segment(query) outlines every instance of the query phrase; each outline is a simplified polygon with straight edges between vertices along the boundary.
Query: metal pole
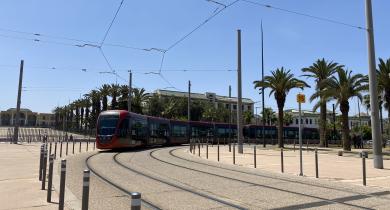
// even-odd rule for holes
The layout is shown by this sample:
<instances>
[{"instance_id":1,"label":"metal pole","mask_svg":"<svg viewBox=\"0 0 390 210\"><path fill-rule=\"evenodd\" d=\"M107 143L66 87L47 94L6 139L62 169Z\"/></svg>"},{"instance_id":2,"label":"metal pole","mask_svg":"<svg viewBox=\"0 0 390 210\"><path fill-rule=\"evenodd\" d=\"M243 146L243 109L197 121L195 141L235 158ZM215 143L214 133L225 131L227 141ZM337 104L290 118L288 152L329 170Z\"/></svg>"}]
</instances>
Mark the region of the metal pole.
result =
<instances>
[{"instance_id":1,"label":"metal pole","mask_svg":"<svg viewBox=\"0 0 390 210\"><path fill-rule=\"evenodd\" d=\"M39 172L39 181L43 180L42 179L43 162L44 154L44 145L41 145L40 153L40 157Z\"/></svg>"},{"instance_id":2,"label":"metal pole","mask_svg":"<svg viewBox=\"0 0 390 210\"><path fill-rule=\"evenodd\" d=\"M219 145L219 141L218 139L217 152L217 157L218 163L220 160L220 150Z\"/></svg>"},{"instance_id":3,"label":"metal pole","mask_svg":"<svg viewBox=\"0 0 390 210\"><path fill-rule=\"evenodd\" d=\"M231 152L231 147L232 131L232 127L231 129L232 121L232 105L234 104L230 103L229 106L230 109L229 112L230 110L229 115L229 143L228 141L229 147L229 152ZM232 88L231 90L231 85L229 85L229 98L231 102L231 94Z\"/></svg>"},{"instance_id":4,"label":"metal pole","mask_svg":"<svg viewBox=\"0 0 390 210\"><path fill-rule=\"evenodd\" d=\"M206 159L208 159L208 141L207 139L206 146Z\"/></svg>"},{"instance_id":5,"label":"metal pole","mask_svg":"<svg viewBox=\"0 0 390 210\"><path fill-rule=\"evenodd\" d=\"M82 199L82 210L88 210L89 196L89 191L90 175L90 171L86 169L83 173L83 182Z\"/></svg>"},{"instance_id":6,"label":"metal pole","mask_svg":"<svg viewBox=\"0 0 390 210\"><path fill-rule=\"evenodd\" d=\"M68 154L68 139L66 137L66 157Z\"/></svg>"},{"instance_id":7,"label":"metal pole","mask_svg":"<svg viewBox=\"0 0 390 210\"><path fill-rule=\"evenodd\" d=\"M302 134L301 117L301 103L297 103L299 104L299 124L298 122L299 128L299 144L300 166L300 172L299 176L303 176L303 171L302 154Z\"/></svg>"},{"instance_id":8,"label":"metal pole","mask_svg":"<svg viewBox=\"0 0 390 210\"><path fill-rule=\"evenodd\" d=\"M318 165L318 152L316 147L315 152L315 166L316 178L319 178Z\"/></svg>"},{"instance_id":9,"label":"metal pole","mask_svg":"<svg viewBox=\"0 0 390 210\"><path fill-rule=\"evenodd\" d=\"M64 205L65 189L66 171L66 160L62 159L64 160L61 160L61 167L60 184L59 201L59 210L63 210L64 209Z\"/></svg>"},{"instance_id":10,"label":"metal pole","mask_svg":"<svg viewBox=\"0 0 390 210\"><path fill-rule=\"evenodd\" d=\"M62 147L63 143L61 139L60 141L60 159L62 156Z\"/></svg>"},{"instance_id":11,"label":"metal pole","mask_svg":"<svg viewBox=\"0 0 390 210\"><path fill-rule=\"evenodd\" d=\"M366 186L366 165L365 156L362 156L362 163L363 177L363 185Z\"/></svg>"},{"instance_id":12,"label":"metal pole","mask_svg":"<svg viewBox=\"0 0 390 210\"><path fill-rule=\"evenodd\" d=\"M129 86L128 101L128 111L131 112L131 108L132 94L131 95L132 91L132 72L133 71L129 70Z\"/></svg>"},{"instance_id":13,"label":"metal pole","mask_svg":"<svg viewBox=\"0 0 390 210\"><path fill-rule=\"evenodd\" d=\"M72 154L74 154L75 146L75 141L76 140L72 139L72 144L73 142L72 149Z\"/></svg>"},{"instance_id":14,"label":"metal pole","mask_svg":"<svg viewBox=\"0 0 390 210\"><path fill-rule=\"evenodd\" d=\"M43 166L42 178L41 182L42 180L41 190L45 190L46 175L47 161L47 149L46 147L44 151Z\"/></svg>"},{"instance_id":15,"label":"metal pole","mask_svg":"<svg viewBox=\"0 0 390 210\"><path fill-rule=\"evenodd\" d=\"M243 152L243 144L242 125L242 88L241 84L242 80L241 75L241 30L237 30L238 45L237 48L238 52L237 67L237 75L238 87L237 92L238 90L237 98L238 96L237 105L237 137L238 149L238 153L242 154Z\"/></svg>"},{"instance_id":16,"label":"metal pole","mask_svg":"<svg viewBox=\"0 0 390 210\"><path fill-rule=\"evenodd\" d=\"M256 149L256 144L254 147L254 168L257 168L257 162Z\"/></svg>"},{"instance_id":17,"label":"metal pole","mask_svg":"<svg viewBox=\"0 0 390 210\"><path fill-rule=\"evenodd\" d=\"M281 172L284 173L284 159L283 148L281 148Z\"/></svg>"},{"instance_id":18,"label":"metal pole","mask_svg":"<svg viewBox=\"0 0 390 210\"><path fill-rule=\"evenodd\" d=\"M81 153L81 139L79 142L79 153Z\"/></svg>"},{"instance_id":19,"label":"metal pole","mask_svg":"<svg viewBox=\"0 0 390 210\"><path fill-rule=\"evenodd\" d=\"M333 108L333 140L337 139L336 138L336 123L335 108L335 104L332 104Z\"/></svg>"},{"instance_id":20,"label":"metal pole","mask_svg":"<svg viewBox=\"0 0 390 210\"><path fill-rule=\"evenodd\" d=\"M192 140L191 139L191 134L192 136L190 124L191 118L190 108L191 106L191 81L188 81L188 96L187 113L187 125L188 137L188 141Z\"/></svg>"},{"instance_id":21,"label":"metal pole","mask_svg":"<svg viewBox=\"0 0 390 210\"><path fill-rule=\"evenodd\" d=\"M16 111L16 118L14 124L14 132L13 143L16 144L18 143L18 138L20 122L20 114L21 98L22 86L23 78L23 74L24 62L25 61L21 60L20 67L19 81L18 90L17 102Z\"/></svg>"},{"instance_id":22,"label":"metal pole","mask_svg":"<svg viewBox=\"0 0 390 210\"><path fill-rule=\"evenodd\" d=\"M368 54L369 72L369 85L371 110L371 114L373 145L373 154L374 168L383 169L382 143L380 132L379 111L377 86L376 69L374 40L374 36L373 31L374 31L373 24L372 11L372 7L371 0L366 0L366 17L367 39Z\"/></svg>"},{"instance_id":23,"label":"metal pole","mask_svg":"<svg viewBox=\"0 0 390 210\"><path fill-rule=\"evenodd\" d=\"M55 141L54 152L54 159L58 158L57 157L57 141Z\"/></svg>"},{"instance_id":24,"label":"metal pole","mask_svg":"<svg viewBox=\"0 0 390 210\"><path fill-rule=\"evenodd\" d=\"M233 164L235 164L235 143L233 143Z\"/></svg>"},{"instance_id":25,"label":"metal pole","mask_svg":"<svg viewBox=\"0 0 390 210\"><path fill-rule=\"evenodd\" d=\"M53 172L53 168L54 156L55 155L51 154L49 160L49 177L48 181L47 198L47 202L51 202L52 188Z\"/></svg>"},{"instance_id":26,"label":"metal pole","mask_svg":"<svg viewBox=\"0 0 390 210\"><path fill-rule=\"evenodd\" d=\"M133 192L132 194L131 192L131 199L132 197L131 204L131 210L141 210L141 194L137 192Z\"/></svg>"},{"instance_id":27,"label":"metal pole","mask_svg":"<svg viewBox=\"0 0 390 210\"><path fill-rule=\"evenodd\" d=\"M264 116L265 110L265 104L264 93L265 89L266 88L262 87L262 133L263 143L263 147L266 147L265 136L265 114ZM263 25L261 20L261 42L262 48L261 48L262 66L262 81L264 81L264 56L263 45L264 47L263 40Z\"/></svg>"}]
</instances>

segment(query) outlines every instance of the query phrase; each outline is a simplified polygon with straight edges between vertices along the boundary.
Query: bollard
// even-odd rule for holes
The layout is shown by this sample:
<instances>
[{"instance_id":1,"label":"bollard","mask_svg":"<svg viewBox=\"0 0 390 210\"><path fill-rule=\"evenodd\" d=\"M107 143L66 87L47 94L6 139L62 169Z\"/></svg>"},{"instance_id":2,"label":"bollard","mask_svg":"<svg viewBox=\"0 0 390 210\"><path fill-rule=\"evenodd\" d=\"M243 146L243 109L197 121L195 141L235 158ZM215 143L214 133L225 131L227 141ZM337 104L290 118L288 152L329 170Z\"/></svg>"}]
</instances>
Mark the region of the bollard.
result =
<instances>
[{"instance_id":1,"label":"bollard","mask_svg":"<svg viewBox=\"0 0 390 210\"><path fill-rule=\"evenodd\" d=\"M51 154L49 160L49 169L48 180L47 197L47 202L51 202L52 188L53 172L53 168L54 156L55 155Z\"/></svg>"},{"instance_id":2,"label":"bollard","mask_svg":"<svg viewBox=\"0 0 390 210\"><path fill-rule=\"evenodd\" d=\"M53 154L51 153L52 151L52 142L50 142L49 147L49 155Z\"/></svg>"},{"instance_id":3,"label":"bollard","mask_svg":"<svg viewBox=\"0 0 390 210\"><path fill-rule=\"evenodd\" d=\"M208 140L206 143L206 159L208 159Z\"/></svg>"},{"instance_id":4,"label":"bollard","mask_svg":"<svg viewBox=\"0 0 390 210\"><path fill-rule=\"evenodd\" d=\"M254 147L254 168L257 168L257 162L256 149L256 144Z\"/></svg>"},{"instance_id":5,"label":"bollard","mask_svg":"<svg viewBox=\"0 0 390 210\"><path fill-rule=\"evenodd\" d=\"M61 139L60 144L60 159L62 156L62 145L63 143Z\"/></svg>"},{"instance_id":6,"label":"bollard","mask_svg":"<svg viewBox=\"0 0 390 210\"><path fill-rule=\"evenodd\" d=\"M86 151L88 152L89 142L87 139Z\"/></svg>"},{"instance_id":7,"label":"bollard","mask_svg":"<svg viewBox=\"0 0 390 210\"><path fill-rule=\"evenodd\" d=\"M95 150L95 146L96 142L95 140L93 143L93 150Z\"/></svg>"},{"instance_id":8,"label":"bollard","mask_svg":"<svg viewBox=\"0 0 390 210\"><path fill-rule=\"evenodd\" d=\"M233 143L233 164L235 164L235 143Z\"/></svg>"},{"instance_id":9,"label":"bollard","mask_svg":"<svg viewBox=\"0 0 390 210\"><path fill-rule=\"evenodd\" d=\"M198 141L198 155L200 158L200 143Z\"/></svg>"},{"instance_id":10,"label":"bollard","mask_svg":"<svg viewBox=\"0 0 390 210\"><path fill-rule=\"evenodd\" d=\"M54 148L54 159L58 158L57 157L57 141L55 141Z\"/></svg>"},{"instance_id":11,"label":"bollard","mask_svg":"<svg viewBox=\"0 0 390 210\"><path fill-rule=\"evenodd\" d=\"M46 175L47 159L47 148L45 148L44 152L43 163L43 167L42 178L41 182L42 180L41 190L45 190Z\"/></svg>"},{"instance_id":12,"label":"bollard","mask_svg":"<svg viewBox=\"0 0 390 210\"><path fill-rule=\"evenodd\" d=\"M66 138L66 157L68 154L68 140Z\"/></svg>"},{"instance_id":13,"label":"bollard","mask_svg":"<svg viewBox=\"0 0 390 210\"><path fill-rule=\"evenodd\" d=\"M131 192L131 199L132 197L131 204L131 210L140 210L141 208L141 194L137 192L133 192L132 194Z\"/></svg>"},{"instance_id":14,"label":"bollard","mask_svg":"<svg viewBox=\"0 0 390 210\"><path fill-rule=\"evenodd\" d=\"M66 170L66 160L62 159L64 160L61 160L61 167L60 184L59 201L59 210L63 210L64 209L64 205L65 189Z\"/></svg>"},{"instance_id":15,"label":"bollard","mask_svg":"<svg viewBox=\"0 0 390 210\"><path fill-rule=\"evenodd\" d=\"M217 150L217 159L219 163L220 160L220 150L219 143L218 141Z\"/></svg>"},{"instance_id":16,"label":"bollard","mask_svg":"<svg viewBox=\"0 0 390 210\"><path fill-rule=\"evenodd\" d=\"M89 188L90 172L87 168L83 173L83 182L82 199L82 210L88 210L89 196Z\"/></svg>"},{"instance_id":17,"label":"bollard","mask_svg":"<svg viewBox=\"0 0 390 210\"><path fill-rule=\"evenodd\" d=\"M281 148L281 172L284 173L284 159L283 152L283 148Z\"/></svg>"},{"instance_id":18,"label":"bollard","mask_svg":"<svg viewBox=\"0 0 390 210\"><path fill-rule=\"evenodd\" d=\"M81 139L79 142L79 153L81 153Z\"/></svg>"},{"instance_id":19,"label":"bollard","mask_svg":"<svg viewBox=\"0 0 390 210\"><path fill-rule=\"evenodd\" d=\"M40 153L40 157L39 170L39 181L43 180L42 179L43 162L44 154L44 145L41 145Z\"/></svg>"},{"instance_id":20,"label":"bollard","mask_svg":"<svg viewBox=\"0 0 390 210\"><path fill-rule=\"evenodd\" d=\"M231 152L231 146L230 139L228 144L229 148L229 152Z\"/></svg>"},{"instance_id":21,"label":"bollard","mask_svg":"<svg viewBox=\"0 0 390 210\"><path fill-rule=\"evenodd\" d=\"M318 152L316 147L315 152L315 166L316 178L319 178L318 165Z\"/></svg>"},{"instance_id":22,"label":"bollard","mask_svg":"<svg viewBox=\"0 0 390 210\"><path fill-rule=\"evenodd\" d=\"M73 138L72 142L73 146L72 144L72 154L74 154L75 146L75 142Z\"/></svg>"},{"instance_id":23,"label":"bollard","mask_svg":"<svg viewBox=\"0 0 390 210\"><path fill-rule=\"evenodd\" d=\"M368 158L368 153L364 151L363 150L360 154L360 155L362 158L362 168L363 172L362 170L363 174L363 185L366 186L366 158Z\"/></svg>"}]
</instances>

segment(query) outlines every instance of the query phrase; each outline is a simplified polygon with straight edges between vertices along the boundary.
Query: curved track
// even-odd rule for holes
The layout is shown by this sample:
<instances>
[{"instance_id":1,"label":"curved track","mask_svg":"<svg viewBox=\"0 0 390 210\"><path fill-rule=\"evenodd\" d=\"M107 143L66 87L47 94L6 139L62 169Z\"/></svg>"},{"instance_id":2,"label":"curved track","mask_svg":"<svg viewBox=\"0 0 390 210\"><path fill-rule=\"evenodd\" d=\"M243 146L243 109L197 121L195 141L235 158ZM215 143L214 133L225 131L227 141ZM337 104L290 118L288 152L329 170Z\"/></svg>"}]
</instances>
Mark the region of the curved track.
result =
<instances>
[{"instance_id":1,"label":"curved track","mask_svg":"<svg viewBox=\"0 0 390 210\"><path fill-rule=\"evenodd\" d=\"M95 156L99 155L101 153L97 153L88 157L85 161L85 163L88 169L95 175L101 179L105 182L130 196L132 192L109 180L109 179L96 171L91 165L89 161L89 160ZM141 199L142 201L142 206L143 204L146 208L155 210L159 210L162 208L160 208L149 201L145 200L146 199ZM115 154L118 155L119 153Z\"/></svg>"}]
</instances>

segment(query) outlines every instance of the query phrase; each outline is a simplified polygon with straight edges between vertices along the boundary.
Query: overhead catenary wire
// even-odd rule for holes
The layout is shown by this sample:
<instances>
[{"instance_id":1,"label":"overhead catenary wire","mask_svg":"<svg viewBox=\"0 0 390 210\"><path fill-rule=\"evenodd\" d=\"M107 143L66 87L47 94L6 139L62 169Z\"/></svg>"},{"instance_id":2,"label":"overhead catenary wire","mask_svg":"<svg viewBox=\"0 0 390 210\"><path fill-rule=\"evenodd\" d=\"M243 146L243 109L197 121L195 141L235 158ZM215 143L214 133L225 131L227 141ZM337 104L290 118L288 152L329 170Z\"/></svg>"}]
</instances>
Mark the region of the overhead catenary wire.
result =
<instances>
[{"instance_id":1,"label":"overhead catenary wire","mask_svg":"<svg viewBox=\"0 0 390 210\"><path fill-rule=\"evenodd\" d=\"M112 20L109 25L109 27L108 27L102 40L100 43L100 48L103 45L111 29L112 25L113 25L120 10L121 9L124 2L124 0L121 0L121 1L118 7Z\"/></svg>"},{"instance_id":2,"label":"overhead catenary wire","mask_svg":"<svg viewBox=\"0 0 390 210\"><path fill-rule=\"evenodd\" d=\"M297 15L302 16L309 18L314 19L321 21L327 22L335 24L342 25L362 30L368 30L364 27L355 25L347 23L332 19L323 17L316 16L308 14L301 12L291 10L273 6L273 5L256 2L252 0L240 0L240 1L255 5L271 9L279 10L280 11Z\"/></svg>"}]
</instances>

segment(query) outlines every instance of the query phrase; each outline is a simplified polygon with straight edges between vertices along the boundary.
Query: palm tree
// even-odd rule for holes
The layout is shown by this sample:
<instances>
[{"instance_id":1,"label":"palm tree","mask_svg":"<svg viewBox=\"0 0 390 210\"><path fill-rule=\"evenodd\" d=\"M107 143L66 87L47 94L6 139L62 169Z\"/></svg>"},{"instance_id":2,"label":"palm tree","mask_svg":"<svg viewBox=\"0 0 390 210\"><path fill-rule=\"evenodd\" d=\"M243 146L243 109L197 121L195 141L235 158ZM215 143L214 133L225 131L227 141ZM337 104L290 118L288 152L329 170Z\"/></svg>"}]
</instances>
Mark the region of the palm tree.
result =
<instances>
[{"instance_id":1,"label":"palm tree","mask_svg":"<svg viewBox=\"0 0 390 210\"><path fill-rule=\"evenodd\" d=\"M143 103L146 102L148 94L146 93L144 88L134 88L136 89L132 89L132 109L133 112L142 114L143 113L142 106L143 108Z\"/></svg>"},{"instance_id":2,"label":"palm tree","mask_svg":"<svg viewBox=\"0 0 390 210\"><path fill-rule=\"evenodd\" d=\"M321 94L325 97L334 98L340 106L342 126L342 131L343 149L347 151L351 151L351 147L350 142L348 118L349 108L349 99L356 97L361 101L363 100L362 91L368 90L368 77L361 74L357 74L353 75L351 71L340 68L337 71L337 77L333 76L321 82L320 87L322 90Z\"/></svg>"},{"instance_id":3,"label":"palm tree","mask_svg":"<svg viewBox=\"0 0 390 210\"><path fill-rule=\"evenodd\" d=\"M86 117L88 118L89 114L90 115L88 123L90 128L95 128L96 123L98 115L100 114L101 109L101 105L100 100L101 96L98 90L92 90L91 92L85 95L91 102L92 109L91 112L87 109Z\"/></svg>"},{"instance_id":4,"label":"palm tree","mask_svg":"<svg viewBox=\"0 0 390 210\"><path fill-rule=\"evenodd\" d=\"M244 123L246 124L250 124L252 121L253 115L251 111L245 111L243 114Z\"/></svg>"},{"instance_id":5,"label":"palm tree","mask_svg":"<svg viewBox=\"0 0 390 210\"><path fill-rule=\"evenodd\" d=\"M117 99L119 95L119 91L120 87L118 84L111 84L110 89L110 94L112 99L111 102L111 109L118 109L118 104Z\"/></svg>"},{"instance_id":6,"label":"palm tree","mask_svg":"<svg viewBox=\"0 0 390 210\"><path fill-rule=\"evenodd\" d=\"M326 140L327 106L327 102L329 99L320 94L322 90L327 87L319 88L319 84L324 80L330 77L335 73L337 69L343 67L337 63L327 61L323 58L324 59L319 59L314 63L310 66L301 70L306 74L302 76L315 79L316 85L316 92L310 98L310 102L311 102L319 97L319 101L315 105L312 110L315 111L320 107L320 122L319 120L320 127L319 132L320 130L320 142L319 146L322 147L326 146Z\"/></svg>"},{"instance_id":7,"label":"palm tree","mask_svg":"<svg viewBox=\"0 0 390 210\"><path fill-rule=\"evenodd\" d=\"M262 115L264 115L265 120L265 124L268 125L273 125L273 124L276 120L277 118L274 111L273 112L272 108L264 108L264 114L262 111Z\"/></svg>"},{"instance_id":8,"label":"palm tree","mask_svg":"<svg viewBox=\"0 0 390 210\"><path fill-rule=\"evenodd\" d=\"M103 111L106 111L108 108L108 97L110 94L110 89L111 89L110 85L106 84L104 84L100 89L99 87L99 92L102 98L102 107Z\"/></svg>"},{"instance_id":9,"label":"palm tree","mask_svg":"<svg viewBox=\"0 0 390 210\"><path fill-rule=\"evenodd\" d=\"M127 85L121 85L119 88L119 100L118 109L125 110L129 109L128 108L128 100L129 86Z\"/></svg>"},{"instance_id":10,"label":"palm tree","mask_svg":"<svg viewBox=\"0 0 390 210\"><path fill-rule=\"evenodd\" d=\"M273 94L278 106L278 141L279 147L284 147L283 136L283 122L284 108L286 97L290 90L295 88L299 88L303 89L305 87L311 87L307 83L294 77L290 70L286 70L282 67L283 68L278 68L274 71L271 72L273 76L266 76L263 81L254 81L254 88L267 88L271 89L269 96Z\"/></svg>"},{"instance_id":11,"label":"palm tree","mask_svg":"<svg viewBox=\"0 0 390 210\"><path fill-rule=\"evenodd\" d=\"M378 87L379 91L384 93L383 95L384 106L388 111L388 119L390 119L390 112L389 108L390 102L390 58L386 60L386 63L383 59L379 58L378 71L377 69ZM382 134L383 132L383 124L382 127ZM379 94L377 95L381 95L383 94ZM379 107L382 108L381 106ZM381 109L379 110L382 111ZM382 117L382 112L381 115Z\"/></svg>"}]
</instances>

